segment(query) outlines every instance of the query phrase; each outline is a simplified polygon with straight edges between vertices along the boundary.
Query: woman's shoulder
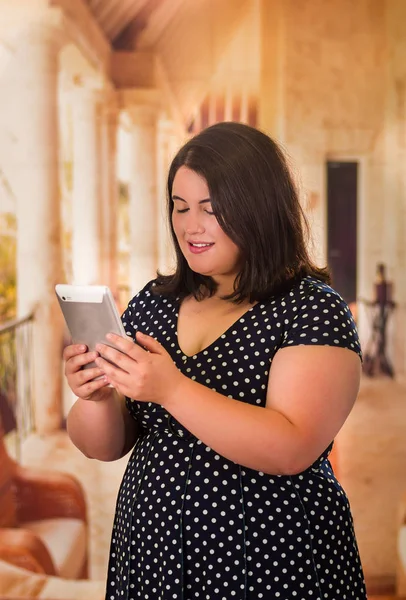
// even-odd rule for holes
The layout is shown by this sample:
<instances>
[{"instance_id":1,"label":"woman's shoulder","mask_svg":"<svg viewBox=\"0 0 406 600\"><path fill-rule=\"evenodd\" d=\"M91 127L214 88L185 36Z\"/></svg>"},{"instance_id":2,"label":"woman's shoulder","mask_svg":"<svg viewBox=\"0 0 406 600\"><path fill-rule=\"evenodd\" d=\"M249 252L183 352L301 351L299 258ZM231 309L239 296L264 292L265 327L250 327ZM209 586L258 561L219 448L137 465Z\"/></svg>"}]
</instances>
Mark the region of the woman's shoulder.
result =
<instances>
[{"instance_id":1,"label":"woman's shoulder","mask_svg":"<svg viewBox=\"0 0 406 600\"><path fill-rule=\"evenodd\" d=\"M288 294L289 298L290 314L285 322L285 330L283 346L304 344L309 345L317 344L346 347L354 351L361 356L361 350L355 321L348 305L338 292L328 284L311 276L306 276L294 286Z\"/></svg>"},{"instance_id":2,"label":"woman's shoulder","mask_svg":"<svg viewBox=\"0 0 406 600\"><path fill-rule=\"evenodd\" d=\"M316 320L314 321L323 320L328 325L330 316L334 320L345 320L349 325L354 326L355 324L351 311L347 303L337 291L327 283L312 276L305 276L296 282L287 292L271 301L270 305L284 314L285 319L284 323L288 326L292 319L296 321L300 318L306 318L307 321Z\"/></svg>"},{"instance_id":3,"label":"woman's shoulder","mask_svg":"<svg viewBox=\"0 0 406 600\"><path fill-rule=\"evenodd\" d=\"M312 276L305 276L295 284L284 299L286 303L287 299L289 299L291 303L298 303L302 306L307 303L312 303L314 310L318 304L318 306L323 305L335 307L335 306L339 306L345 310L349 311L349 307L338 291L325 282Z\"/></svg>"},{"instance_id":4,"label":"woman's shoulder","mask_svg":"<svg viewBox=\"0 0 406 600\"><path fill-rule=\"evenodd\" d=\"M128 306L131 309L136 309L145 306L152 306L158 304L166 304L176 300L168 297L156 292L155 289L158 283L158 279L152 279L129 301Z\"/></svg>"},{"instance_id":5,"label":"woman's shoulder","mask_svg":"<svg viewBox=\"0 0 406 600\"><path fill-rule=\"evenodd\" d=\"M129 335L132 335L134 328L135 330L147 319L151 319L152 316L160 313L165 317L165 308L170 308L171 304L170 299L160 294L154 293L154 289L157 284L157 280L155 279L148 282L129 302L121 317L124 327Z\"/></svg>"}]
</instances>

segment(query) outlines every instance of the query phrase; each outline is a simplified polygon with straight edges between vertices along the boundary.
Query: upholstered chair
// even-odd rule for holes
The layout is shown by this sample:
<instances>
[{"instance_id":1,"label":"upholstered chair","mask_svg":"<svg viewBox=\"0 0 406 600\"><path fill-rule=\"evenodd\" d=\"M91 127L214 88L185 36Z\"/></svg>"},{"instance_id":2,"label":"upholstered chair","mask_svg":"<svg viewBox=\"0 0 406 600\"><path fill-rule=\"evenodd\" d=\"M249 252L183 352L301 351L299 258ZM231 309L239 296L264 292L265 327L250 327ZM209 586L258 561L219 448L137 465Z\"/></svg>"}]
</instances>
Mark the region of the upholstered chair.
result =
<instances>
[{"instance_id":1,"label":"upholstered chair","mask_svg":"<svg viewBox=\"0 0 406 600\"><path fill-rule=\"evenodd\" d=\"M13 460L7 452L4 442L3 431L0 424L0 559L29 571L70 579L86 578L88 569L88 534L86 504L83 490L80 484L73 476L59 472L23 467Z\"/></svg>"}]
</instances>

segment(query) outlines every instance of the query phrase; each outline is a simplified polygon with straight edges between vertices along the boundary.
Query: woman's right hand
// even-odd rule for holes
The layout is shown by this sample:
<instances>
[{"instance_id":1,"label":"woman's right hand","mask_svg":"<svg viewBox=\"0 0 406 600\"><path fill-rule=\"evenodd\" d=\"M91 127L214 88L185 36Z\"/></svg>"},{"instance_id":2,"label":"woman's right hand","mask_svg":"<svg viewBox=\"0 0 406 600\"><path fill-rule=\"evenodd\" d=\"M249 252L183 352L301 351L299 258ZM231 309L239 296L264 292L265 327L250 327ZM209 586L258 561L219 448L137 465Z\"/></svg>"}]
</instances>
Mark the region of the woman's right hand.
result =
<instances>
[{"instance_id":1,"label":"woman's right hand","mask_svg":"<svg viewBox=\"0 0 406 600\"><path fill-rule=\"evenodd\" d=\"M98 367L82 369L82 366L94 361L100 354L94 351L88 352L87 346L81 345L68 345L63 352L63 357L65 361L65 374L70 388L75 395L85 400L97 400L100 395L100 390L108 386L108 382L103 378L95 380L95 378L104 375L104 371Z\"/></svg>"}]
</instances>

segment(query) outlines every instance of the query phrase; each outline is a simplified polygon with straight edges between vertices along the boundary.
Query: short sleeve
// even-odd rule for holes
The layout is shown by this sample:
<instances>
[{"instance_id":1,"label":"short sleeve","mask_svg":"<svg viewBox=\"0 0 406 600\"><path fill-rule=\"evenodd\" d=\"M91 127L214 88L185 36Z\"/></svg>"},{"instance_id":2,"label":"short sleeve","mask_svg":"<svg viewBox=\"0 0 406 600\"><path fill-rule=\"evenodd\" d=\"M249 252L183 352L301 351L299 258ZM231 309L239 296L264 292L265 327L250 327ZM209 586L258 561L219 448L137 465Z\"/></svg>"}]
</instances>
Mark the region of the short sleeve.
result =
<instances>
[{"instance_id":1,"label":"short sleeve","mask_svg":"<svg viewBox=\"0 0 406 600\"><path fill-rule=\"evenodd\" d=\"M135 335L142 320L143 315L147 307L149 299L151 295L151 289L155 281L151 281L135 296L131 299L121 317L122 323L127 336L130 337L135 341Z\"/></svg>"},{"instance_id":2,"label":"short sleeve","mask_svg":"<svg viewBox=\"0 0 406 600\"><path fill-rule=\"evenodd\" d=\"M346 348L355 351L362 361L362 353L356 325L352 314L348 306L338 293L329 286L321 282L306 279L302 282L295 304L295 315L286 330L280 348L301 345L326 345Z\"/></svg>"},{"instance_id":3,"label":"short sleeve","mask_svg":"<svg viewBox=\"0 0 406 600\"><path fill-rule=\"evenodd\" d=\"M140 324L141 324L143 316L149 304L149 299L151 295L151 289L155 283L151 281L135 296L131 299L121 317L122 323L127 336L131 338L135 342L135 336ZM126 405L129 412L136 418L132 410L132 400L126 395Z\"/></svg>"}]
</instances>

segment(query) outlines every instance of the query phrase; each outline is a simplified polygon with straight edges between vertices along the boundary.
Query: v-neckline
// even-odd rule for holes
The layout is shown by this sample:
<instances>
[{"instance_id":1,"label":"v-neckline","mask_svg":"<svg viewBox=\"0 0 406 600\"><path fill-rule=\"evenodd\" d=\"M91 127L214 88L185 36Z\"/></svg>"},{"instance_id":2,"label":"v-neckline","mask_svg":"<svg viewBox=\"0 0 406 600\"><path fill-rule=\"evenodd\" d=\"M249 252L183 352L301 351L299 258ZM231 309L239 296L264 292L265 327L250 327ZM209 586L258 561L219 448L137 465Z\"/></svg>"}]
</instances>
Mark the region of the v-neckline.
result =
<instances>
[{"instance_id":1,"label":"v-neckline","mask_svg":"<svg viewBox=\"0 0 406 600\"><path fill-rule=\"evenodd\" d=\"M231 330L238 326L242 321L249 313L253 312L256 307L262 305L263 307L263 302L258 302L249 308L238 318L223 332L214 340L208 345L197 352L191 355L186 354L182 349L179 343L178 329L179 321L179 315L181 304L178 296L176 299L175 327L175 331L176 343L177 347L181 354L184 361L187 359L192 359L202 354L206 353L213 347L218 344L220 340L225 338Z\"/></svg>"}]
</instances>

